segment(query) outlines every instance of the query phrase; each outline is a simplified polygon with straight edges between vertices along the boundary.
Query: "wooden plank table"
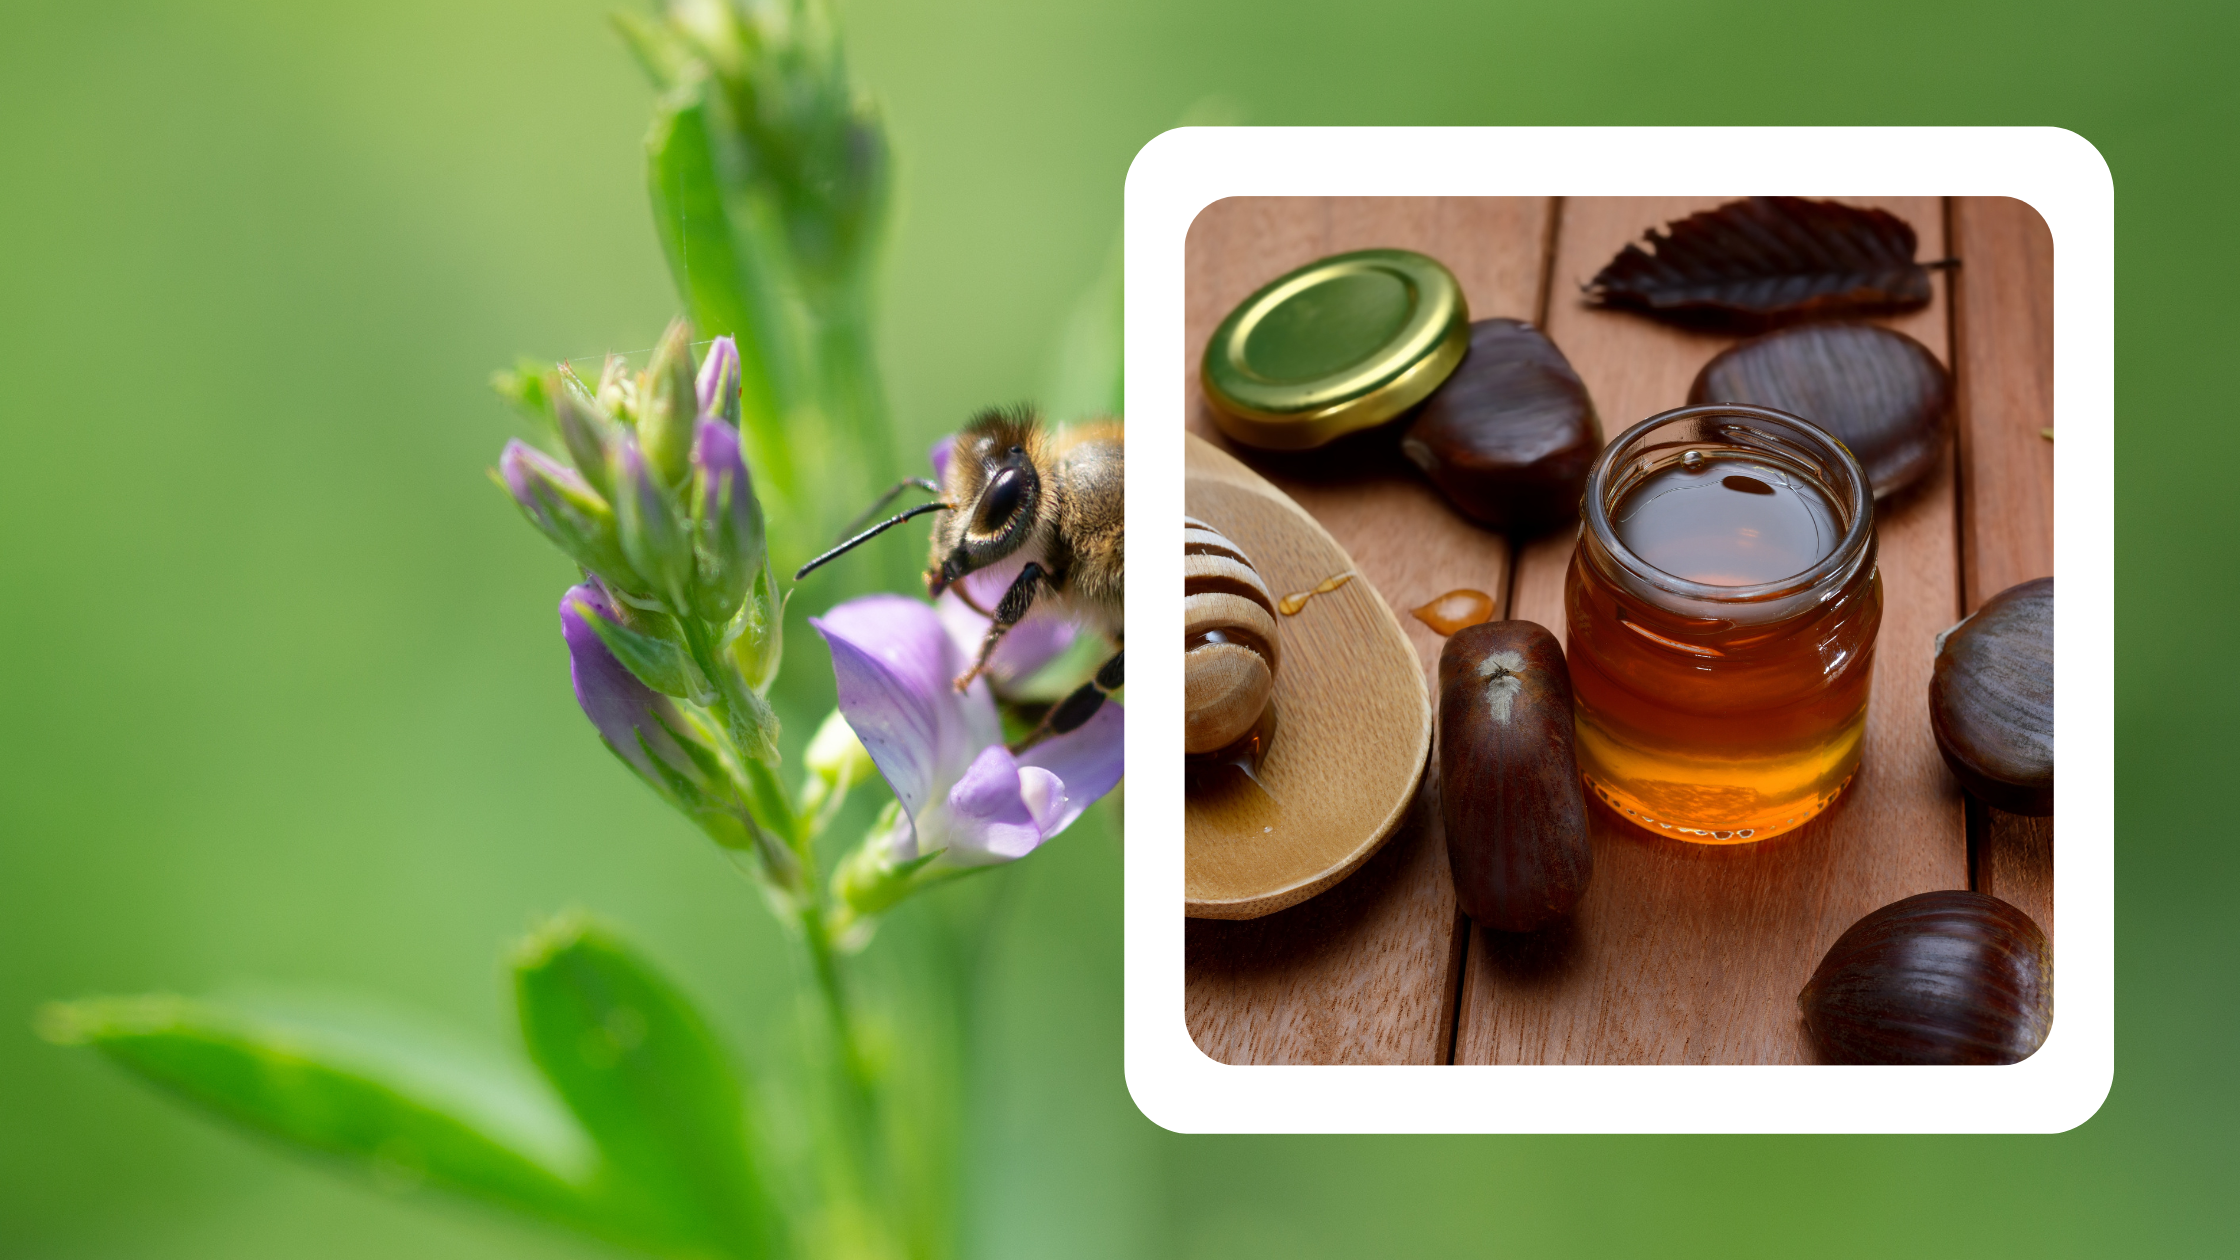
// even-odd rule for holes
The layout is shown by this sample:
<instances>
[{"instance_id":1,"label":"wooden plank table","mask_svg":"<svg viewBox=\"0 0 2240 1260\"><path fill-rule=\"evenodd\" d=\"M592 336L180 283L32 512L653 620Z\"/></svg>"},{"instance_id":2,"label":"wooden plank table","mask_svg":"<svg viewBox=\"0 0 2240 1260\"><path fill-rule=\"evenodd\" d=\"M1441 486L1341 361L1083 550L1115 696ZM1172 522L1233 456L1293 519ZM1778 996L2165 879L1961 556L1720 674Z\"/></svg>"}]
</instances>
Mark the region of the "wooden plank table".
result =
<instances>
[{"instance_id":1,"label":"wooden plank table","mask_svg":"<svg viewBox=\"0 0 2240 1260\"><path fill-rule=\"evenodd\" d=\"M1958 369L1964 602L1971 614L1993 595L2021 582L2052 575L2052 400L2053 376L2052 283L2053 242L2044 221L2024 203L2006 198L1957 198L1950 207L1954 252L1966 262L1957 274L1954 327ZM2030 819L1971 802L1974 888L2016 904L2053 935L2053 818Z\"/></svg>"},{"instance_id":2,"label":"wooden plank table","mask_svg":"<svg viewBox=\"0 0 2240 1260\"><path fill-rule=\"evenodd\" d=\"M1526 937L1475 930L1455 907L1439 820L1435 764L1406 827L1354 877L1300 906L1247 923L1191 921L1186 942L1186 1017L1195 1040L1212 1058L1239 1063L1645 1062L1774 1063L1810 1061L1792 998L1833 938L1866 911L1914 892L1973 885L2017 901L2050 931L2051 826L1965 806L1930 737L1925 702L1932 636L2005 585L2050 572L2050 273L2050 243L2034 213L2012 201L1869 198L1915 225L1925 258L1959 256L1957 294L1890 322L1958 369L1958 456L1877 511L1886 602L1863 769L1840 805L1798 832L1755 846L1698 846L1649 835L1595 808L1596 877L1578 911L1560 927ZM1460 279L1474 318L1503 315L1538 321L1580 370L1610 437L1645 416L1682 404L1696 370L1731 341L1585 305L1578 287L1629 239L1721 199L1285 199L1224 200L1200 215L1186 243L1188 425L1251 463L1321 520L1403 619L1430 674L1443 641L1405 611L1457 586L1488 591L1501 614L1536 620L1562 635L1561 587L1573 534L1511 541L1457 515L1387 446L1369 440L1306 456L1272 457L1226 444L1210 423L1195 377L1205 340L1230 307L1275 275L1330 252L1393 245L1438 256Z\"/></svg>"}]
</instances>

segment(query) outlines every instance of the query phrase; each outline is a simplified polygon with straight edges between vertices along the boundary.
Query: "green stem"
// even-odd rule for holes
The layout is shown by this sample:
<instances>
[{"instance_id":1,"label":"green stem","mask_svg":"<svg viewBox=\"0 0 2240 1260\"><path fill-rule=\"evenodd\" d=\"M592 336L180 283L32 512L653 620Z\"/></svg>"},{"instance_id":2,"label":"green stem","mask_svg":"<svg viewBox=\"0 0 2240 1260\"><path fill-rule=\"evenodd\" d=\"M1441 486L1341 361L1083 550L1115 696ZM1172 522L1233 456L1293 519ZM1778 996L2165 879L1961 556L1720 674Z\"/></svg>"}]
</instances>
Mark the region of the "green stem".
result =
<instances>
[{"instance_id":1,"label":"green stem","mask_svg":"<svg viewBox=\"0 0 2240 1260\"><path fill-rule=\"evenodd\" d=\"M854 1021L826 907L815 846L818 830L814 820L796 813L762 768L739 753L740 771L750 779L760 777L768 783L741 782L742 794L763 799L761 811L781 810L785 817L760 820L782 837L795 860L789 893L820 1000L836 1073L834 1079L835 1107L844 1138L841 1183L835 1191L849 1206L849 1214L873 1234L855 1239L876 1254L898 1253L896 1224L879 1205L895 1202L879 1139L879 1107L874 1073ZM745 681L718 658L715 636L696 617L679 617L691 654L718 691L710 709L728 732Z\"/></svg>"},{"instance_id":2,"label":"green stem","mask_svg":"<svg viewBox=\"0 0 2240 1260\"><path fill-rule=\"evenodd\" d=\"M853 1215L872 1236L858 1239L873 1254L901 1255L903 1228L889 1206L900 1201L881 1139L880 1108L874 1072L858 1035L823 899L813 891L800 902L799 922L821 1003L837 1069L833 1083L838 1124L842 1131L844 1161L838 1194L853 1205Z\"/></svg>"},{"instance_id":3,"label":"green stem","mask_svg":"<svg viewBox=\"0 0 2240 1260\"><path fill-rule=\"evenodd\" d=\"M859 1042L850 1012L845 985L822 905L805 905L801 912L801 925L817 987L851 1103L851 1109L868 1114L874 1096L871 1068Z\"/></svg>"}]
</instances>

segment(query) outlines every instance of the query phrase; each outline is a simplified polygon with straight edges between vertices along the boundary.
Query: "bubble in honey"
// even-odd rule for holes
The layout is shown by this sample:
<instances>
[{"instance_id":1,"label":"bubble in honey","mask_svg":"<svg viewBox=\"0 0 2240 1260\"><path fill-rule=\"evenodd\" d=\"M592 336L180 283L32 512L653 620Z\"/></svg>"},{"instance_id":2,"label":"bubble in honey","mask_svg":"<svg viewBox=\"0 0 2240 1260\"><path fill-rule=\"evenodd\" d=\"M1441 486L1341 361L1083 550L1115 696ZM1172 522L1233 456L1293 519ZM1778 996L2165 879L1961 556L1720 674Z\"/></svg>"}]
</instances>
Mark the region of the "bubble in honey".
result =
<instances>
[{"instance_id":1,"label":"bubble in honey","mask_svg":"<svg viewBox=\"0 0 2240 1260\"><path fill-rule=\"evenodd\" d=\"M1486 592L1463 588L1446 592L1412 611L1412 615L1442 636L1451 636L1465 628L1491 620L1494 613L1494 600Z\"/></svg>"},{"instance_id":2,"label":"bubble in honey","mask_svg":"<svg viewBox=\"0 0 2240 1260\"><path fill-rule=\"evenodd\" d=\"M1278 603L1278 611L1287 616L1297 615L1313 596L1331 592L1340 588L1355 575L1349 571L1326 579L1310 590L1284 596Z\"/></svg>"}]
</instances>

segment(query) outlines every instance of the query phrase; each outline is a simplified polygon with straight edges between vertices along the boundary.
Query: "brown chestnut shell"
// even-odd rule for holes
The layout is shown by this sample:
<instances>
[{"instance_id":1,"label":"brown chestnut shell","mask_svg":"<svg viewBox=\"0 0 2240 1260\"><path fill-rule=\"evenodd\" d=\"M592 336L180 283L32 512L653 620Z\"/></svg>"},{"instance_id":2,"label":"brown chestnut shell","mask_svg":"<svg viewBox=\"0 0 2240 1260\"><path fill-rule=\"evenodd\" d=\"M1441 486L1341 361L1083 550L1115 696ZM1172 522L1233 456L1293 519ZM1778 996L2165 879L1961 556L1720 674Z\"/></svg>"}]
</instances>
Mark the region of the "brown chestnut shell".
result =
<instances>
[{"instance_id":1,"label":"brown chestnut shell","mask_svg":"<svg viewBox=\"0 0 2240 1260\"><path fill-rule=\"evenodd\" d=\"M1493 318L1472 323L1467 357L1422 407L1401 440L1401 449L1461 512L1497 530L1534 532L1575 517L1588 473L1603 445L1598 420L1584 384L1558 348L1535 326L1515 319Z\"/></svg>"},{"instance_id":2,"label":"brown chestnut shell","mask_svg":"<svg viewBox=\"0 0 2240 1260\"><path fill-rule=\"evenodd\" d=\"M1550 631L1533 622L1512 620L1465 626L1447 640L1439 664L1439 751L1447 853L1459 904L1475 923L1501 931L1532 931L1572 911L1584 893L1592 872L1586 803L1574 756L1572 692L1562 650Z\"/></svg>"},{"instance_id":3,"label":"brown chestnut shell","mask_svg":"<svg viewBox=\"0 0 2240 1260\"><path fill-rule=\"evenodd\" d=\"M2013 813L2043 817L2053 813L2054 767L2053 696L2053 578L2047 577L2020 584L1997 594L1969 617L1939 637L1929 693L1930 720L1941 754L1965 788L1990 805Z\"/></svg>"},{"instance_id":4,"label":"brown chestnut shell","mask_svg":"<svg viewBox=\"0 0 2240 1260\"><path fill-rule=\"evenodd\" d=\"M1841 934L1798 997L1809 1035L1825 1061L1848 1064L2005 1064L2026 1058L2042 1044L2052 1024L2052 951L2039 927L2022 910L1996 898L1962 889L1917 894L1873 911Z\"/></svg>"},{"instance_id":5,"label":"brown chestnut shell","mask_svg":"<svg viewBox=\"0 0 2240 1260\"><path fill-rule=\"evenodd\" d=\"M1787 328L1735 345L1707 362L1691 386L1688 404L1739 403L1770 407L1802 417L1838 437L1859 461L1879 499L1907 486L1931 470L1951 444L1953 391L1950 375L1928 347L1895 330L1864 323L1826 323Z\"/></svg>"}]
</instances>

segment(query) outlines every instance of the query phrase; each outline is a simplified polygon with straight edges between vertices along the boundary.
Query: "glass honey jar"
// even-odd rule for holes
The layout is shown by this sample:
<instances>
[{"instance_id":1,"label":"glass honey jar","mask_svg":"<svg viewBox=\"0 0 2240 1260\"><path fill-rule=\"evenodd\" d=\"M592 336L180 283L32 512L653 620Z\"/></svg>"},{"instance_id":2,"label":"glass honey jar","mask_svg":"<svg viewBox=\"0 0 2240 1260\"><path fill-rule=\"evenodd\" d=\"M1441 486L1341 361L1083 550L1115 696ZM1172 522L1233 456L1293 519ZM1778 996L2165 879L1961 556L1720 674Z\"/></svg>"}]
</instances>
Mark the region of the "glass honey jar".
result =
<instances>
[{"instance_id":1,"label":"glass honey jar","mask_svg":"<svg viewBox=\"0 0 2240 1260\"><path fill-rule=\"evenodd\" d=\"M1607 446L1588 476L1579 541L1566 582L1567 654L1575 694L1578 761L1589 790L1621 815L1650 830L1697 843L1738 843L1765 839L1798 827L1825 809L1849 783L1860 761L1881 600L1870 484L1857 462L1837 439L1799 417L1767 408L1720 403L1668 411L1635 425Z\"/></svg>"}]
</instances>

